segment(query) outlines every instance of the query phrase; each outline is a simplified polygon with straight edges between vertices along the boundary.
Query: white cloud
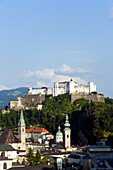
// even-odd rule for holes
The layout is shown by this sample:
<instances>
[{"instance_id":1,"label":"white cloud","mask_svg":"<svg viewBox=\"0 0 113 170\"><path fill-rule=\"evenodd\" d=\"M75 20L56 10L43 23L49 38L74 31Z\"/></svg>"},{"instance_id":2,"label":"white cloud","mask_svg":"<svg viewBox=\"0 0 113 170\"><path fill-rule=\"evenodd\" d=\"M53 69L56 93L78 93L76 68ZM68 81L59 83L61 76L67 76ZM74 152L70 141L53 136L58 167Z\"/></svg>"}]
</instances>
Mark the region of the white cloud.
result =
<instances>
[{"instance_id":1,"label":"white cloud","mask_svg":"<svg viewBox=\"0 0 113 170\"><path fill-rule=\"evenodd\" d=\"M81 79L80 77L77 77L65 75L54 75L54 77L52 81L51 79L52 84L53 82L62 81L70 81L68 80L72 79L80 84L86 84L86 81Z\"/></svg>"},{"instance_id":2,"label":"white cloud","mask_svg":"<svg viewBox=\"0 0 113 170\"><path fill-rule=\"evenodd\" d=\"M36 83L36 87L42 88L40 87L46 87L48 85L44 82L38 81Z\"/></svg>"},{"instance_id":3,"label":"white cloud","mask_svg":"<svg viewBox=\"0 0 113 170\"><path fill-rule=\"evenodd\" d=\"M110 19L112 19L113 21L113 8L111 8L110 11Z\"/></svg>"},{"instance_id":4,"label":"white cloud","mask_svg":"<svg viewBox=\"0 0 113 170\"><path fill-rule=\"evenodd\" d=\"M54 69L44 69L41 71L37 70L36 72L35 70L35 76L39 79L48 79L46 78L51 79L51 77L53 77L55 73L54 74Z\"/></svg>"},{"instance_id":5,"label":"white cloud","mask_svg":"<svg viewBox=\"0 0 113 170\"><path fill-rule=\"evenodd\" d=\"M9 90L11 88L9 88L4 85L0 85L0 91L3 90Z\"/></svg>"},{"instance_id":6,"label":"white cloud","mask_svg":"<svg viewBox=\"0 0 113 170\"><path fill-rule=\"evenodd\" d=\"M87 70L80 68L73 69L69 67L69 66L64 64L63 66L55 70L56 75L57 74L66 75L76 76L74 75L80 74L93 73L92 71L88 70Z\"/></svg>"},{"instance_id":7,"label":"white cloud","mask_svg":"<svg viewBox=\"0 0 113 170\"><path fill-rule=\"evenodd\" d=\"M77 68L76 71L77 73L82 74L91 73L95 73L89 70L86 70L81 68Z\"/></svg>"},{"instance_id":8,"label":"white cloud","mask_svg":"<svg viewBox=\"0 0 113 170\"><path fill-rule=\"evenodd\" d=\"M37 70L33 72L31 71L25 72L24 75L26 78L34 78L32 79L36 81L35 86L39 87L46 86L52 87L53 83L59 81L70 81L68 80L72 79L80 84L86 84L86 81L81 79L78 75L83 74L90 73L94 73L91 71L80 68L74 69L69 67L68 65L64 64L63 66L57 69L49 69Z\"/></svg>"},{"instance_id":9,"label":"white cloud","mask_svg":"<svg viewBox=\"0 0 113 170\"><path fill-rule=\"evenodd\" d=\"M55 70L56 73L59 74L71 74L75 71L67 65L64 64L63 66Z\"/></svg>"},{"instance_id":10,"label":"white cloud","mask_svg":"<svg viewBox=\"0 0 113 170\"><path fill-rule=\"evenodd\" d=\"M27 71L28 72L24 71L24 77L30 77L34 75L34 72L33 72L29 70Z\"/></svg>"}]
</instances>

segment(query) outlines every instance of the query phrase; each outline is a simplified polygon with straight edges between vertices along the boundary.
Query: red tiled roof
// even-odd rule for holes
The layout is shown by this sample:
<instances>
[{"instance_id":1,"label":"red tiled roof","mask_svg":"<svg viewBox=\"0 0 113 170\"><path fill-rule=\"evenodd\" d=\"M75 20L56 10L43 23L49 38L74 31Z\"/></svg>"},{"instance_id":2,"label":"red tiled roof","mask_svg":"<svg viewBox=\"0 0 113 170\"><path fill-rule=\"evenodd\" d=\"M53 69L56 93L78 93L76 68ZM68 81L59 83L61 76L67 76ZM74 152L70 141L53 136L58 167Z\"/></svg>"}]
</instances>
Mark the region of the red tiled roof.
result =
<instances>
[{"instance_id":1,"label":"red tiled roof","mask_svg":"<svg viewBox=\"0 0 113 170\"><path fill-rule=\"evenodd\" d=\"M46 133L50 132L48 131L44 128L40 127L31 127L30 129L26 129L26 133L36 132L43 133L45 132Z\"/></svg>"}]
</instances>

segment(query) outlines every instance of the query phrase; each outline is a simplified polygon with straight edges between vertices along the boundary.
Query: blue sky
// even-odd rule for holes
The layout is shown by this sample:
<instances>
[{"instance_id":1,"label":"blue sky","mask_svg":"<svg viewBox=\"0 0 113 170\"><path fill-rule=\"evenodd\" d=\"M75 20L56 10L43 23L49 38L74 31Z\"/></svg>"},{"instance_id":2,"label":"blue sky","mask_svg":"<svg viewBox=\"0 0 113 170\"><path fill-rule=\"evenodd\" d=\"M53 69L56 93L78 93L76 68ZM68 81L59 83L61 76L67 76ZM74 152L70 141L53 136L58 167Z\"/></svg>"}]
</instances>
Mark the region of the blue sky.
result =
<instances>
[{"instance_id":1,"label":"blue sky","mask_svg":"<svg viewBox=\"0 0 113 170\"><path fill-rule=\"evenodd\" d=\"M72 78L79 83L85 84L89 81L94 81L97 86L97 91L105 95L113 98L113 89L112 91L113 83L113 19L113 0L40 0L0 0L0 90L25 86L38 87L44 86L46 85L51 86L54 81L68 80Z\"/></svg>"}]
</instances>

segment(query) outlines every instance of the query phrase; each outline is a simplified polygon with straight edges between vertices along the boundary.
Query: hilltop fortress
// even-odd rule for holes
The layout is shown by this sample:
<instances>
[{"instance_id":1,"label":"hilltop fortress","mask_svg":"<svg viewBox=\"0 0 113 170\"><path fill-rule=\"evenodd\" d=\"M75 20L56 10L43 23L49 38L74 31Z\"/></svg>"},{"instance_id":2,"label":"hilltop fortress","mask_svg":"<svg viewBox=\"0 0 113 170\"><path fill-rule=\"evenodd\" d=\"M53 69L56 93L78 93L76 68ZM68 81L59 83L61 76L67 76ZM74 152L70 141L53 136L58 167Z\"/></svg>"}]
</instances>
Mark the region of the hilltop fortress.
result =
<instances>
[{"instance_id":1,"label":"hilltop fortress","mask_svg":"<svg viewBox=\"0 0 113 170\"><path fill-rule=\"evenodd\" d=\"M39 110L40 109L42 109L42 103L45 99L45 95L51 95L54 97L55 97L62 94L66 94L66 93L71 95L71 103L73 103L76 99L83 98L92 101L101 102L105 102L104 95L100 94L98 94L96 90L96 84L95 86L94 82L88 82L88 84L86 85L77 85L79 84L71 79L70 81L58 82L54 82L53 87L54 88L43 87L39 89L40 88L32 88L30 87L28 91L28 95L24 95L23 97L18 97L17 100L10 100L10 108L13 109L17 109L15 110L22 109L27 109L35 107L36 108Z\"/></svg>"}]
</instances>

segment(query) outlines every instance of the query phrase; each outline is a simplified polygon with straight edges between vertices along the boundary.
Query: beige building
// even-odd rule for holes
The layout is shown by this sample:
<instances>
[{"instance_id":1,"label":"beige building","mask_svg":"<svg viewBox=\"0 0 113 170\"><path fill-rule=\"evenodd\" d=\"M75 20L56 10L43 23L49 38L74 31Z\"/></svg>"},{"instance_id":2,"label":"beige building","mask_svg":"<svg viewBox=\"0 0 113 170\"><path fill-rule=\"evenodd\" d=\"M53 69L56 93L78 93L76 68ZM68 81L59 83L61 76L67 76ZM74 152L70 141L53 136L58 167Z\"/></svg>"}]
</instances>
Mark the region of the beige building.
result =
<instances>
[{"instance_id":1,"label":"beige building","mask_svg":"<svg viewBox=\"0 0 113 170\"><path fill-rule=\"evenodd\" d=\"M45 99L45 95L43 94L33 94L29 95L25 95L22 97L18 96L16 100L10 100L10 109L19 110L23 109L27 109L32 108L30 109L34 108L37 108L37 110L41 110L43 105L42 104L42 103Z\"/></svg>"},{"instance_id":2,"label":"beige building","mask_svg":"<svg viewBox=\"0 0 113 170\"><path fill-rule=\"evenodd\" d=\"M21 109L20 121L19 119L18 128L18 138L20 139L21 143L21 150L25 150L26 148L26 136L25 127L25 123L23 115L23 111Z\"/></svg>"},{"instance_id":3,"label":"beige building","mask_svg":"<svg viewBox=\"0 0 113 170\"><path fill-rule=\"evenodd\" d=\"M64 146L66 149L71 147L71 132L70 125L68 120L68 116L66 113L66 118L64 126L65 126L64 131Z\"/></svg>"}]
</instances>

